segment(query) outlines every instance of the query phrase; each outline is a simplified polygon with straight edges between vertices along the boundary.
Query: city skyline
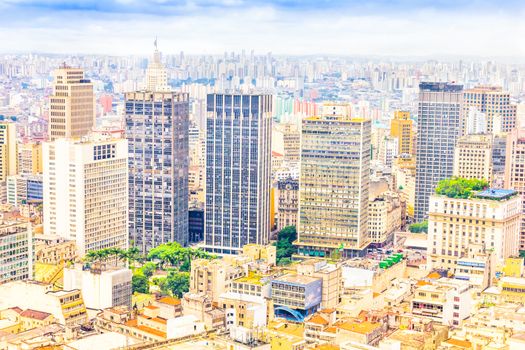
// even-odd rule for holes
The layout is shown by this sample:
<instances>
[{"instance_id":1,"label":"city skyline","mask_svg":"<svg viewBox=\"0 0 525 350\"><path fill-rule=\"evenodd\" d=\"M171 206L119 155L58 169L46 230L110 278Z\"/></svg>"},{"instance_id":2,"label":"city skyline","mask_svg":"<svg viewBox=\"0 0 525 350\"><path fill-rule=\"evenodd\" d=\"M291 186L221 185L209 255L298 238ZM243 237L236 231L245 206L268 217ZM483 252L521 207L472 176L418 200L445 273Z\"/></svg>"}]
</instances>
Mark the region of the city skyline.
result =
<instances>
[{"instance_id":1,"label":"city skyline","mask_svg":"<svg viewBox=\"0 0 525 350\"><path fill-rule=\"evenodd\" d=\"M2 52L86 53L123 55L130 54L147 54L154 37L158 37L164 52L168 54L183 51L194 54L215 54L231 50L251 49L261 53L271 51L276 54L302 55L307 54L405 56L525 57L525 46L514 39L525 33L525 27L517 20L525 11L525 6L518 1L511 1L501 4L494 1L457 2L445 0L437 2L394 1L374 0L363 5L355 1L346 2L340 1L254 1L228 0L216 2L206 1L142 1L126 0L102 2L89 0L75 1L40 0L36 1L9 0L0 3L0 39L3 43Z\"/></svg>"}]
</instances>

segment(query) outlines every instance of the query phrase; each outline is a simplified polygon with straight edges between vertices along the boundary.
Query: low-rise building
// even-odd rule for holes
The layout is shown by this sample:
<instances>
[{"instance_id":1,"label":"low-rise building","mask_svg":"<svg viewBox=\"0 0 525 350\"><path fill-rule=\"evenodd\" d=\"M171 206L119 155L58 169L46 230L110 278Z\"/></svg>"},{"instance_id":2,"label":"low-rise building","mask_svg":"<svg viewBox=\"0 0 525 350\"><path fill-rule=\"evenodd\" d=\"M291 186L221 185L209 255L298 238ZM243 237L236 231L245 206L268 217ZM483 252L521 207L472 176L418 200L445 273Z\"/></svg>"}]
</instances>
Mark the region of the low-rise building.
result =
<instances>
[{"instance_id":1,"label":"low-rise building","mask_svg":"<svg viewBox=\"0 0 525 350\"><path fill-rule=\"evenodd\" d=\"M267 324L268 306L266 301L263 297L229 292L219 295L218 304L225 311L225 318L226 328L230 329L233 327L244 327L251 328L262 327Z\"/></svg>"},{"instance_id":2,"label":"low-rise building","mask_svg":"<svg viewBox=\"0 0 525 350\"><path fill-rule=\"evenodd\" d=\"M319 309L322 301L322 279L303 275L291 274L286 274L272 280L272 300L274 304L274 312L276 317L281 317L301 322L305 317L314 313Z\"/></svg>"},{"instance_id":3,"label":"low-rise building","mask_svg":"<svg viewBox=\"0 0 525 350\"><path fill-rule=\"evenodd\" d=\"M110 307L118 306L122 305L131 307L131 287L132 273L130 269L97 264L90 266L77 264L70 268L64 268L64 289L68 290L73 289L78 289L82 290L86 307L101 310Z\"/></svg>"},{"instance_id":4,"label":"low-rise building","mask_svg":"<svg viewBox=\"0 0 525 350\"><path fill-rule=\"evenodd\" d=\"M44 235L40 234L34 236L35 248L35 261L41 263L55 265L68 261L73 261L77 258L77 253L75 241L71 240L67 240L59 236Z\"/></svg>"},{"instance_id":5,"label":"low-rise building","mask_svg":"<svg viewBox=\"0 0 525 350\"><path fill-rule=\"evenodd\" d=\"M215 259L211 260L203 259L196 259L191 261L190 284L189 292L198 294L203 293L209 295L211 298L212 302L217 302L220 295L228 291L230 284L232 281L245 275L245 271L241 266L229 264L223 260Z\"/></svg>"},{"instance_id":6,"label":"low-rise building","mask_svg":"<svg viewBox=\"0 0 525 350\"><path fill-rule=\"evenodd\" d=\"M79 289L54 291L52 285L35 282L28 282L16 281L0 285L0 310L14 307L18 307L22 309L29 309L52 314L57 322L63 325L68 326L80 325L87 322L87 314L81 292Z\"/></svg>"},{"instance_id":7,"label":"low-rise building","mask_svg":"<svg viewBox=\"0 0 525 350\"><path fill-rule=\"evenodd\" d=\"M317 278L322 280L322 295L321 308L327 308L329 309L334 308L341 302L342 274L341 266L338 264L329 263L325 260L311 259L307 259L297 265L297 274Z\"/></svg>"},{"instance_id":8,"label":"low-rise building","mask_svg":"<svg viewBox=\"0 0 525 350\"><path fill-rule=\"evenodd\" d=\"M445 325L456 326L461 325L462 321L470 316L471 304L472 299L468 282L464 281L445 278L442 278L432 283L425 284L415 289L413 298L411 301L411 313L416 316L422 316Z\"/></svg>"}]
</instances>

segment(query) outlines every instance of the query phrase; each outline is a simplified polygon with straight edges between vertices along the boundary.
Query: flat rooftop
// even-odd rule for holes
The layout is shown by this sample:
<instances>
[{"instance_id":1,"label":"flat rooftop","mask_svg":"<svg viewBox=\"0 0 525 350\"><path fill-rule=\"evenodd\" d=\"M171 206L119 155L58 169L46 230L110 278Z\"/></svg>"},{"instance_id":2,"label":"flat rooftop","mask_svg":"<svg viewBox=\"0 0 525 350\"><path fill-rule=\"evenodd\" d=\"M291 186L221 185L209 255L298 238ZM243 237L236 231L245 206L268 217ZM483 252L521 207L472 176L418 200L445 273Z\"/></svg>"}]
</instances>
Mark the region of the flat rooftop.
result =
<instances>
[{"instance_id":1,"label":"flat rooftop","mask_svg":"<svg viewBox=\"0 0 525 350\"><path fill-rule=\"evenodd\" d=\"M517 191L510 189L486 189L475 194L474 197L482 199L497 200L501 200L509 198L517 194Z\"/></svg>"},{"instance_id":2,"label":"flat rooftop","mask_svg":"<svg viewBox=\"0 0 525 350\"><path fill-rule=\"evenodd\" d=\"M304 285L312 283L317 281L320 279L316 278L302 275L291 274L287 274L287 275L282 276L275 279L274 281L279 282L289 283L296 284Z\"/></svg>"}]
</instances>

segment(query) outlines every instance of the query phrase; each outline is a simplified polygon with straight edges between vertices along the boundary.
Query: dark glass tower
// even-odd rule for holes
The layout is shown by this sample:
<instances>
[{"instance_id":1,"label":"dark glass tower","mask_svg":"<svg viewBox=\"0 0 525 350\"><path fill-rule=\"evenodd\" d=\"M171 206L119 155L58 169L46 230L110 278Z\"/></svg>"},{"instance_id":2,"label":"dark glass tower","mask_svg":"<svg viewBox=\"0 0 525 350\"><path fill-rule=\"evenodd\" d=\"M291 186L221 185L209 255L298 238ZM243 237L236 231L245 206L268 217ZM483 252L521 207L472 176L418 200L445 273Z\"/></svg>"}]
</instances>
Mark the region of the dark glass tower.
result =
<instances>
[{"instance_id":1,"label":"dark glass tower","mask_svg":"<svg viewBox=\"0 0 525 350\"><path fill-rule=\"evenodd\" d=\"M236 254L241 251L243 246L250 243L268 244L270 226L271 134L272 95L268 94L254 94L210 94L207 98L206 185L205 222L205 250L221 254Z\"/></svg>"}]
</instances>

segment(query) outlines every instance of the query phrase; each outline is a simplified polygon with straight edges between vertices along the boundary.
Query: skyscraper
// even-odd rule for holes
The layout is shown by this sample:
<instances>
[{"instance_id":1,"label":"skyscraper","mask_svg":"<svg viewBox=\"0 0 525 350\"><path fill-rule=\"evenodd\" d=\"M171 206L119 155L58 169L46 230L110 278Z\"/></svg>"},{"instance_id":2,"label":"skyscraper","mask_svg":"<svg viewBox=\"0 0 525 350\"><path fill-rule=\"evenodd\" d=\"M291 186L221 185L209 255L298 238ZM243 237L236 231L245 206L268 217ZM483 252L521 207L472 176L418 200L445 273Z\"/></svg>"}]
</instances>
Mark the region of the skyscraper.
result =
<instances>
[{"instance_id":1,"label":"skyscraper","mask_svg":"<svg viewBox=\"0 0 525 350\"><path fill-rule=\"evenodd\" d=\"M525 166L525 129L515 129L507 134L506 158L505 165L505 180L504 184L505 188L514 189L521 195L522 199L525 198L525 174L523 170ZM519 250L525 250L525 215L520 216L521 217ZM525 201L522 200L523 207L521 212L525 214Z\"/></svg>"},{"instance_id":2,"label":"skyscraper","mask_svg":"<svg viewBox=\"0 0 525 350\"><path fill-rule=\"evenodd\" d=\"M516 127L517 106L510 103L510 93L503 91L501 87L491 86L480 86L475 88L464 91L464 105L463 103L464 115L466 116L470 113L481 113L485 114L485 121L488 133L506 132L510 131ZM466 117L462 126L464 135L468 127Z\"/></svg>"},{"instance_id":3,"label":"skyscraper","mask_svg":"<svg viewBox=\"0 0 525 350\"><path fill-rule=\"evenodd\" d=\"M16 139L17 135L16 128L16 124L13 122L1 122L0 125L0 182L6 181L7 177L13 175L17 174L18 161L17 150L17 144Z\"/></svg>"},{"instance_id":4,"label":"skyscraper","mask_svg":"<svg viewBox=\"0 0 525 350\"><path fill-rule=\"evenodd\" d=\"M360 255L370 242L368 234L368 218L370 171L371 121L367 119L353 118L344 112L344 108L324 106L322 116L303 119L301 145L301 166L299 204L298 251L300 255L311 256L328 256L338 249L345 256Z\"/></svg>"},{"instance_id":5,"label":"skyscraper","mask_svg":"<svg viewBox=\"0 0 525 350\"><path fill-rule=\"evenodd\" d=\"M127 181L128 177L127 154L127 141L123 139L110 139L102 138L81 139L81 140L64 139L43 143L44 165L44 233L51 235L56 235L76 241L78 252L81 257L89 251L115 247L124 249L128 248L128 227L127 223L128 203Z\"/></svg>"},{"instance_id":6,"label":"skyscraper","mask_svg":"<svg viewBox=\"0 0 525 350\"><path fill-rule=\"evenodd\" d=\"M54 76L53 93L50 98L49 137L51 141L63 137L69 138L85 136L94 127L95 121L95 103L93 91L93 85L89 80L84 78L84 71L79 68L71 68L64 64L54 72Z\"/></svg>"},{"instance_id":7,"label":"skyscraper","mask_svg":"<svg viewBox=\"0 0 525 350\"><path fill-rule=\"evenodd\" d=\"M398 150L397 154L413 154L413 147L412 143L413 137L413 132L412 128L413 122L410 118L410 113L407 111L394 111L394 119L391 120L390 136L398 139Z\"/></svg>"},{"instance_id":8,"label":"skyscraper","mask_svg":"<svg viewBox=\"0 0 525 350\"><path fill-rule=\"evenodd\" d=\"M454 152L455 145L461 131L461 111L463 96L463 86L454 84L431 82L424 82L419 84L419 91L416 162L416 186L415 221L420 222L428 218L429 198L433 193L438 180L451 177L453 172Z\"/></svg>"},{"instance_id":9,"label":"skyscraper","mask_svg":"<svg viewBox=\"0 0 525 350\"><path fill-rule=\"evenodd\" d=\"M206 186L205 225L205 249L214 253L235 254L241 251L243 246L250 243L266 244L269 238L270 212L271 146L271 129L272 95L264 93L222 93L208 95L207 100Z\"/></svg>"},{"instance_id":10,"label":"skyscraper","mask_svg":"<svg viewBox=\"0 0 525 350\"><path fill-rule=\"evenodd\" d=\"M149 90L125 93L126 133L129 144L129 218L130 238L138 248L145 252L163 243L176 241L183 245L188 245L188 187L189 143L188 139L189 125L189 98L187 93L169 92L165 71L160 62L160 55L156 49L152 68L147 70L146 85Z\"/></svg>"}]
</instances>

